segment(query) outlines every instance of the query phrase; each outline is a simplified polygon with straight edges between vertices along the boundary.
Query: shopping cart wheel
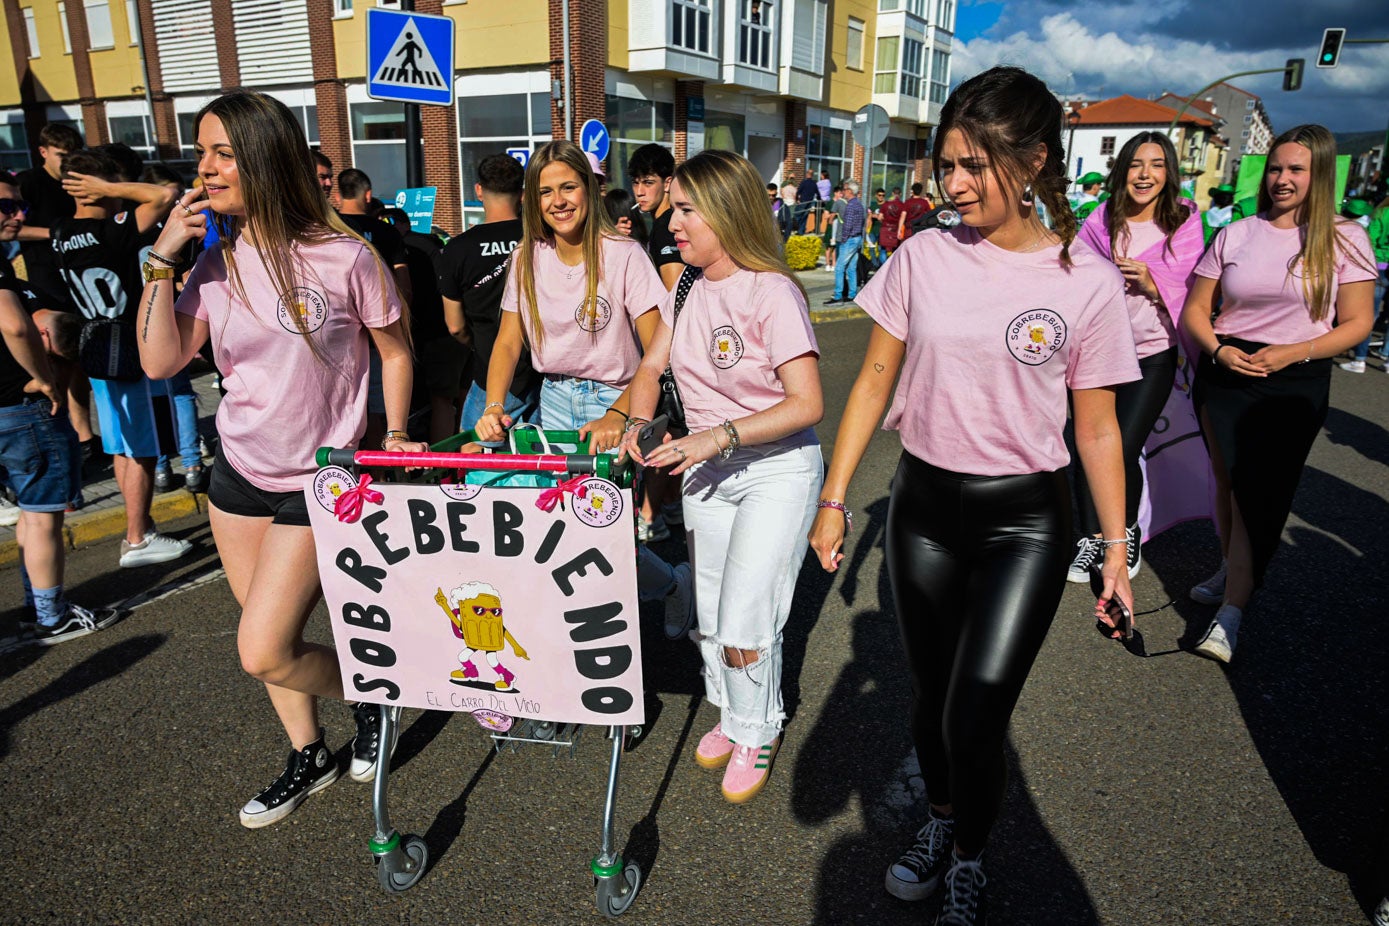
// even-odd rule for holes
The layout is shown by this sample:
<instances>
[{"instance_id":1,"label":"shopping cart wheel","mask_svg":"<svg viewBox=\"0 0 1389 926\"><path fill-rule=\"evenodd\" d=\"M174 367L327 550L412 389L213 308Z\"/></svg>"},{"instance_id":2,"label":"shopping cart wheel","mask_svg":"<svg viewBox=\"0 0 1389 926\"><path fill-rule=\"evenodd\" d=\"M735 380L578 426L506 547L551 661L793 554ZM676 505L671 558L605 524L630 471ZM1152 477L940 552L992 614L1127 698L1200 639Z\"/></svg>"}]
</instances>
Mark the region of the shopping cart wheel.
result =
<instances>
[{"instance_id":1,"label":"shopping cart wheel","mask_svg":"<svg viewBox=\"0 0 1389 926\"><path fill-rule=\"evenodd\" d=\"M414 886L422 876L426 868L428 857L427 845L420 836L410 835L402 839L399 846L388 854L379 857L376 872L382 888L389 893L400 893Z\"/></svg>"},{"instance_id":2,"label":"shopping cart wheel","mask_svg":"<svg viewBox=\"0 0 1389 926\"><path fill-rule=\"evenodd\" d=\"M628 862L619 874L611 877L596 879L596 901L598 910L603 916L616 917L625 912L634 900L640 886L642 877L640 868L636 862Z\"/></svg>"}]
</instances>

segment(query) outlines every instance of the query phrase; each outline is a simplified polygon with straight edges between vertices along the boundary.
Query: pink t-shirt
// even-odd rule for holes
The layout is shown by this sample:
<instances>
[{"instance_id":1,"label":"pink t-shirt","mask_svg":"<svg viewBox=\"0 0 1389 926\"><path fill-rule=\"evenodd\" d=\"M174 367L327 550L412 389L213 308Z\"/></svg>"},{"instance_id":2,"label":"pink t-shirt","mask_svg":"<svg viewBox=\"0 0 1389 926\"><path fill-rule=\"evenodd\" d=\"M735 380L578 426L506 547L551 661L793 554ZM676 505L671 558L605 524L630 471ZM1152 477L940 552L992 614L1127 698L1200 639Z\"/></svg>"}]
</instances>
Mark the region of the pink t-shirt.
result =
<instances>
[{"instance_id":1,"label":"pink t-shirt","mask_svg":"<svg viewBox=\"0 0 1389 926\"><path fill-rule=\"evenodd\" d=\"M1354 222L1337 221L1340 242L1330 292L1330 310L1322 321L1313 322L1303 293L1300 262L1289 272L1301 248L1302 228L1277 228L1262 214L1223 227L1194 271L1198 276L1219 281L1223 301L1214 325L1214 333L1267 344L1290 344L1313 339L1332 330L1336 316L1335 305L1337 291L1342 284L1374 280L1376 276L1374 257L1366 231ZM1346 253L1346 247L1358 257L1359 262Z\"/></svg>"},{"instance_id":2,"label":"pink t-shirt","mask_svg":"<svg viewBox=\"0 0 1389 926\"><path fill-rule=\"evenodd\" d=\"M1163 352L1177 344L1177 336L1170 311L1134 287L1126 284L1124 294L1135 342L1137 356L1141 359ZM1159 260L1166 245L1166 236L1156 222L1128 222L1129 239L1125 253L1116 255L1150 263ZM1104 213L1097 209L1086 220L1086 224L1104 222ZM1077 240L1089 246L1089 241L1083 236ZM1108 231L1101 228L1101 233L1107 241Z\"/></svg>"},{"instance_id":3,"label":"pink t-shirt","mask_svg":"<svg viewBox=\"0 0 1389 926\"><path fill-rule=\"evenodd\" d=\"M624 390L635 374L642 352L633 326L637 318L666 301L666 289L642 246L628 237L604 237L601 250L602 275L598 285L598 308L596 318L586 310L587 276L586 266L568 267L561 262L553 245L543 241L536 244L534 255L536 297L544 324L544 341L538 345L531 329L529 310L520 311L520 280L513 260L507 278L501 303L503 311L518 312L532 352L532 364L537 371L599 382Z\"/></svg>"},{"instance_id":4,"label":"pink t-shirt","mask_svg":"<svg viewBox=\"0 0 1389 926\"><path fill-rule=\"evenodd\" d=\"M316 245L296 248L298 284L289 299L277 290L258 252L243 238L236 247L236 264L247 301L239 299L229 279L221 244L202 255L175 305L176 311L208 321L215 363L221 372L226 393L215 416L223 453L235 469L254 485L269 492L301 491L306 476L315 470L314 453L319 446L353 447L361 440L366 424L369 328L382 328L400 319L401 307L387 270L370 247L344 235ZM320 356L316 356L295 325L291 311L304 317Z\"/></svg>"},{"instance_id":5,"label":"pink t-shirt","mask_svg":"<svg viewBox=\"0 0 1389 926\"><path fill-rule=\"evenodd\" d=\"M805 354L819 355L805 299L793 282L780 273L740 270L718 282L702 277L693 284L678 319L674 323L670 357L690 431L708 428L768 409L786 397L775 368ZM662 317L668 326L672 325L675 295L673 291L662 305ZM802 435L808 443L815 441L812 429Z\"/></svg>"},{"instance_id":6,"label":"pink t-shirt","mask_svg":"<svg viewBox=\"0 0 1389 926\"><path fill-rule=\"evenodd\" d=\"M1085 248L1072 246L1070 270L1059 264L1059 246L1028 253L1011 253L992 244L967 225L944 231L926 232L909 238L855 299L888 334L905 342L906 351L894 401L883 427L899 430L903 448L924 461L951 471L979 475L1008 475L1058 470L1070 461L1062 436L1067 414L1067 390L1112 386L1140 378L1133 337L1123 299L1123 277L1113 265Z\"/></svg>"}]
</instances>

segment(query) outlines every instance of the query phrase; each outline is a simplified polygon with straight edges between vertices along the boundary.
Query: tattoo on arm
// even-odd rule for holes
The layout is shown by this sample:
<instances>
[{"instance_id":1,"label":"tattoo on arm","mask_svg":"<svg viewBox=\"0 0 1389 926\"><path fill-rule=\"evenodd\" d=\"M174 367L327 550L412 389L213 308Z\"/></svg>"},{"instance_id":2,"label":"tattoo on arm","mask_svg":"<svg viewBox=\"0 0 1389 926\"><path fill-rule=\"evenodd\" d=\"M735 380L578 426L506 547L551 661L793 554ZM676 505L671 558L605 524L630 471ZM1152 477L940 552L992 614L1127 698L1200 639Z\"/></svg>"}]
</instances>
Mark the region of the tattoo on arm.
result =
<instances>
[{"instance_id":1,"label":"tattoo on arm","mask_svg":"<svg viewBox=\"0 0 1389 926\"><path fill-rule=\"evenodd\" d=\"M161 284L157 281L153 283L145 308L145 313L144 322L142 327L141 338L143 342L148 343L148 332L153 311L153 306Z\"/></svg>"},{"instance_id":2,"label":"tattoo on arm","mask_svg":"<svg viewBox=\"0 0 1389 926\"><path fill-rule=\"evenodd\" d=\"M880 374L885 372L885 366L880 363L874 363L874 368L876 372Z\"/></svg>"}]
</instances>

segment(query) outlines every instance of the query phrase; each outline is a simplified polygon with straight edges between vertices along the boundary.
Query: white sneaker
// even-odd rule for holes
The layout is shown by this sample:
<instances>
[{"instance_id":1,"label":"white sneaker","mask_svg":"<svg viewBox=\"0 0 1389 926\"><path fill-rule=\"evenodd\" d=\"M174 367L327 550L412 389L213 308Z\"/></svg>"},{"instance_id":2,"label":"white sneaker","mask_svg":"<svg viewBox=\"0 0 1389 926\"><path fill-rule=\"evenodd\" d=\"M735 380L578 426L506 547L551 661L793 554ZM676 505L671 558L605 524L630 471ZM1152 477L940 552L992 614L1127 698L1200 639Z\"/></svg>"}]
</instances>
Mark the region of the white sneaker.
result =
<instances>
[{"instance_id":1,"label":"white sneaker","mask_svg":"<svg viewBox=\"0 0 1389 926\"><path fill-rule=\"evenodd\" d=\"M1104 549L1101 541L1092 537L1086 536L1077 541L1078 551L1069 567L1067 575L1067 581L1073 583L1089 583L1091 567L1102 559Z\"/></svg>"},{"instance_id":2,"label":"white sneaker","mask_svg":"<svg viewBox=\"0 0 1389 926\"><path fill-rule=\"evenodd\" d=\"M1228 664L1235 650L1242 611L1231 605L1223 605L1212 622L1205 635L1195 648L1195 652L1208 658Z\"/></svg>"},{"instance_id":3,"label":"white sneaker","mask_svg":"<svg viewBox=\"0 0 1389 926\"><path fill-rule=\"evenodd\" d=\"M1188 596L1197 603L1208 605L1219 605L1223 602L1227 573L1227 562L1223 559L1220 567L1212 576L1191 588Z\"/></svg>"},{"instance_id":4,"label":"white sneaker","mask_svg":"<svg viewBox=\"0 0 1389 926\"><path fill-rule=\"evenodd\" d=\"M687 563L682 563L674 567L676 585L674 590L667 596L664 627L665 636L671 640L675 640L687 634L694 624L695 610L695 599L691 566Z\"/></svg>"},{"instance_id":5,"label":"white sneaker","mask_svg":"<svg viewBox=\"0 0 1389 926\"><path fill-rule=\"evenodd\" d=\"M1366 362L1363 360L1350 360L1339 364L1340 369L1352 373L1364 373L1366 370Z\"/></svg>"},{"instance_id":6,"label":"white sneaker","mask_svg":"<svg viewBox=\"0 0 1389 926\"><path fill-rule=\"evenodd\" d=\"M1379 904L1374 911L1372 923L1376 926L1389 926L1389 897L1385 897Z\"/></svg>"},{"instance_id":7,"label":"white sneaker","mask_svg":"<svg viewBox=\"0 0 1389 926\"><path fill-rule=\"evenodd\" d=\"M19 507L0 494L0 526L12 526L16 525L19 519L21 511Z\"/></svg>"},{"instance_id":8,"label":"white sneaker","mask_svg":"<svg viewBox=\"0 0 1389 926\"><path fill-rule=\"evenodd\" d=\"M154 530L147 532L142 542L134 545L125 540L121 540L119 565L123 568L130 568L166 562L180 558L192 550L193 546L189 541L170 538Z\"/></svg>"}]
</instances>

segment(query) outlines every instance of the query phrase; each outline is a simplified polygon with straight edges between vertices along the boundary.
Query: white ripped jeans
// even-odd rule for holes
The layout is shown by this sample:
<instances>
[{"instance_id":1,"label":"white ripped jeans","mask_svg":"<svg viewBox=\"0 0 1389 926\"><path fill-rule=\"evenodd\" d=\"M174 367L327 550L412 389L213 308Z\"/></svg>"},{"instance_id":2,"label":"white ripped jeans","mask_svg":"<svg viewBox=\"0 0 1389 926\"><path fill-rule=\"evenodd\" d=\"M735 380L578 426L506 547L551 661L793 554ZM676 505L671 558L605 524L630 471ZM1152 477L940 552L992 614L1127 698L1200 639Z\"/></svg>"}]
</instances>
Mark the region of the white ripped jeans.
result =
<instances>
[{"instance_id":1,"label":"white ripped jeans","mask_svg":"<svg viewBox=\"0 0 1389 926\"><path fill-rule=\"evenodd\" d=\"M825 470L818 442L798 447L796 439L740 449L727 462L713 458L692 468L685 476L682 493L686 532L694 571L699 634L707 699L721 708L722 731L741 746L761 747L778 737L785 717L781 690L782 636L805 551ZM758 652L758 659L744 668L729 665L723 654L724 647Z\"/></svg>"}]
</instances>

